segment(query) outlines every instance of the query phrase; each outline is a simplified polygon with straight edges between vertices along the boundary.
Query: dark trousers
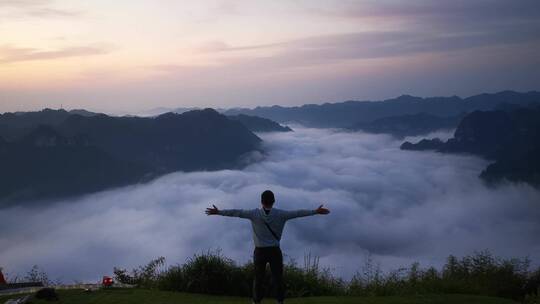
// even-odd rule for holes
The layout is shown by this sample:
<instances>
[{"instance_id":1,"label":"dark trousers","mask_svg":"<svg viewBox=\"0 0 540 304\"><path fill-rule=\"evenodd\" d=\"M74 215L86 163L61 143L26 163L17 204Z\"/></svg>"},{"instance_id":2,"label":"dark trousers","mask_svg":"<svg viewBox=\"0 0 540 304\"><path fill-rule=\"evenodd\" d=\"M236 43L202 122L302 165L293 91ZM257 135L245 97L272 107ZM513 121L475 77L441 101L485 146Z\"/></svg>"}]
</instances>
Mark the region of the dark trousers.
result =
<instances>
[{"instance_id":1,"label":"dark trousers","mask_svg":"<svg viewBox=\"0 0 540 304\"><path fill-rule=\"evenodd\" d=\"M255 274L253 286L253 302L258 303L262 300L264 293L264 280L266 267L267 263L270 264L270 268L274 285L276 289L276 300L281 303L284 299L283 270L283 258L281 250L279 247L256 247L254 251L254 264Z\"/></svg>"}]
</instances>

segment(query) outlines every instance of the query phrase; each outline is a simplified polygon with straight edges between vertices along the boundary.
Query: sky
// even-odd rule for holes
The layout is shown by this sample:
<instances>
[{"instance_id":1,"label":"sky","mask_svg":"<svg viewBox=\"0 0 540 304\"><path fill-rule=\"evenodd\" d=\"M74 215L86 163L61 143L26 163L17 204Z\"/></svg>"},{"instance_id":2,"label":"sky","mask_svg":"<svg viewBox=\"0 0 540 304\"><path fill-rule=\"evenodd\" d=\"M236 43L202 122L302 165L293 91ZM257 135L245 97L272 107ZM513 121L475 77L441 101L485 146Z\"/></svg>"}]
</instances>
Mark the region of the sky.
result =
<instances>
[{"instance_id":1,"label":"sky","mask_svg":"<svg viewBox=\"0 0 540 304\"><path fill-rule=\"evenodd\" d=\"M540 2L536 0L457 0L453 1L425 0L410 1L396 0L335 1L311 0L274 1L244 0L150 1L0 0L0 112L63 107L69 109L80 108L111 113L135 113L159 107L226 107L268 105L293 105L351 100L379 100L405 94L424 96L467 96L510 89L520 91L539 90L540 73Z\"/></svg>"},{"instance_id":2,"label":"sky","mask_svg":"<svg viewBox=\"0 0 540 304\"><path fill-rule=\"evenodd\" d=\"M295 219L286 224L281 244L287 260L294 259L301 264L305 253L320 257L321 266L330 268L334 275L347 278L360 271L369 256L385 271L409 266L414 262L420 262L422 266L441 266L450 254L460 257L487 249L498 257L531 258L534 267L540 265L540 207L540 191L525 184L503 184L496 188L487 188L477 176L488 162L477 157L471 156L400 150L401 141L385 135L294 127L294 132L261 134L266 155L255 153L248 158L256 161L242 170L226 170L211 172L172 173L145 184L130 186L40 205L21 204L1 209L0 234L0 260L8 278L21 277L36 264L54 280L95 282L105 275L110 275L115 266L131 269L160 256L166 257L168 265L183 263L194 254L219 249L227 256L241 263L249 262L253 247L250 222L244 219L204 215L204 209L214 204L220 208L256 208L260 206L260 192L272 189L276 197L276 209L313 209L324 203L332 212L328 215ZM452 132L440 132L427 136L450 137ZM414 142L420 138L405 138Z\"/></svg>"}]
</instances>

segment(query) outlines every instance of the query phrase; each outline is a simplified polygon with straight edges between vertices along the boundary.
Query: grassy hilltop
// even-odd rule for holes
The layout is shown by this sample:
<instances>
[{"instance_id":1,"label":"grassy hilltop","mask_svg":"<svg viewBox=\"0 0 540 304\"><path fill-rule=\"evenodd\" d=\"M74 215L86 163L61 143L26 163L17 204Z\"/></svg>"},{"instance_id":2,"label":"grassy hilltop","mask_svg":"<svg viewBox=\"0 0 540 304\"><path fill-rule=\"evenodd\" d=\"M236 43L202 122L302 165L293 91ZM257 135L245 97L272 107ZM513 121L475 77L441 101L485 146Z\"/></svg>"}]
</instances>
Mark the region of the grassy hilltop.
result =
<instances>
[{"instance_id":1,"label":"grassy hilltop","mask_svg":"<svg viewBox=\"0 0 540 304\"><path fill-rule=\"evenodd\" d=\"M171 304L175 303L190 304L240 304L251 303L249 298L204 295L141 289L109 289L86 294L83 290L74 290L58 291L59 295L60 301L56 302L40 301L31 301L35 304L45 303L78 304L89 304L93 303L106 304ZM297 304L351 304L355 303L372 304L411 304L415 303L454 304L506 304L519 303L508 299L481 296L461 295L429 295L407 296L365 297L312 297L288 299L286 303ZM14 296L5 296L0 298L0 303L3 303L10 298L17 298ZM262 303L274 303L274 299L267 299Z\"/></svg>"}]
</instances>

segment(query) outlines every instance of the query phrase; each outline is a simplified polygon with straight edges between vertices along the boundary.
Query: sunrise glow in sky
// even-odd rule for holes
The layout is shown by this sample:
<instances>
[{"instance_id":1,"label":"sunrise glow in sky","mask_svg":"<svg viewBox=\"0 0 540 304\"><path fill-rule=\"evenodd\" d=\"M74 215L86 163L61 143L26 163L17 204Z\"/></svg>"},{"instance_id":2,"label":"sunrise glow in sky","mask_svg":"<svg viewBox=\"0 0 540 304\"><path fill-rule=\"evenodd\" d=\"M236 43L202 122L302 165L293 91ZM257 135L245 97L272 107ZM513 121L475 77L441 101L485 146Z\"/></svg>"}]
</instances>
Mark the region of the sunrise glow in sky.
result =
<instances>
[{"instance_id":1,"label":"sunrise glow in sky","mask_svg":"<svg viewBox=\"0 0 540 304\"><path fill-rule=\"evenodd\" d=\"M152 1L0 0L0 111L36 110L46 107L83 108L114 113L134 113L158 107L205 106L224 107L280 104L285 105L388 98L403 94L424 96L443 95L470 95L509 89L523 91L540 90L540 0L508 1L504 0L332 1L312 0L266 1L249 0L183 1L164 0Z\"/></svg>"}]
</instances>

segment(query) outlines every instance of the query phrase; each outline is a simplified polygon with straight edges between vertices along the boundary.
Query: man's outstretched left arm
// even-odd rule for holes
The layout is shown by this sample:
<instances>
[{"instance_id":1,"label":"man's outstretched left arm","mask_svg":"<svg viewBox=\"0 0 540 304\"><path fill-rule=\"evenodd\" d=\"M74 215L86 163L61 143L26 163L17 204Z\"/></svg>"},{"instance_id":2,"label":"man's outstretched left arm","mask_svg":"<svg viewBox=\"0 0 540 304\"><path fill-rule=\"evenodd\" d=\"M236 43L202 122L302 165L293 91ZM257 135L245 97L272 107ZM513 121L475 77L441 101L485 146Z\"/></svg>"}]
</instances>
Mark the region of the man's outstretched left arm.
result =
<instances>
[{"instance_id":1,"label":"man's outstretched left arm","mask_svg":"<svg viewBox=\"0 0 540 304\"><path fill-rule=\"evenodd\" d=\"M319 214L321 215L325 215L330 213L329 209L323 207L323 205L320 205L317 209L311 210L299 210L285 211L284 213L285 217L287 220L300 217L310 216Z\"/></svg>"}]
</instances>

